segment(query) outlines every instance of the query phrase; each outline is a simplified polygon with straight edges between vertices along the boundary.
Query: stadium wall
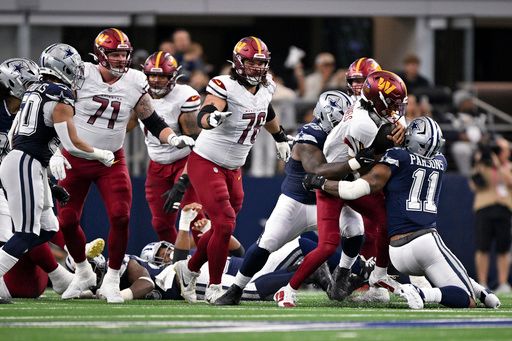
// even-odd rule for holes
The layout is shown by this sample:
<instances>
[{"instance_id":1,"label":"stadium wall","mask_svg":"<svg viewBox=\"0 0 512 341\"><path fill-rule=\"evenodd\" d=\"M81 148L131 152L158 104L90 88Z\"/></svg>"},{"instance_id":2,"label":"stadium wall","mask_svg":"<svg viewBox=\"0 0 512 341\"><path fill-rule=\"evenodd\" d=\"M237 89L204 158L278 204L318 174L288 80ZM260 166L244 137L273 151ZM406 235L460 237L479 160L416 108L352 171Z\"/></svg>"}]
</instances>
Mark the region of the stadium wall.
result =
<instances>
[{"instance_id":1,"label":"stadium wall","mask_svg":"<svg viewBox=\"0 0 512 341\"><path fill-rule=\"evenodd\" d=\"M449 174L445 176L441 194L438 225L440 233L447 245L466 267L470 275L474 277L474 238L473 215L472 211L473 195L469 188L467 179L461 176ZM258 237L261 233L266 220L272 211L280 192L282 177L266 178L259 178L245 177L244 182L245 199L243 207L238 217L235 235L247 249ZM144 178L138 177L132 179L133 183L133 199L128 252L134 254L138 254L144 245L156 239L156 235L153 231L151 225L151 217L144 193ZM97 191L94 186L90 191L84 210L82 224L89 240L94 238L107 236L109 226L104 207ZM492 287L495 276L495 269L491 269L491 278L489 283Z\"/></svg>"}]
</instances>

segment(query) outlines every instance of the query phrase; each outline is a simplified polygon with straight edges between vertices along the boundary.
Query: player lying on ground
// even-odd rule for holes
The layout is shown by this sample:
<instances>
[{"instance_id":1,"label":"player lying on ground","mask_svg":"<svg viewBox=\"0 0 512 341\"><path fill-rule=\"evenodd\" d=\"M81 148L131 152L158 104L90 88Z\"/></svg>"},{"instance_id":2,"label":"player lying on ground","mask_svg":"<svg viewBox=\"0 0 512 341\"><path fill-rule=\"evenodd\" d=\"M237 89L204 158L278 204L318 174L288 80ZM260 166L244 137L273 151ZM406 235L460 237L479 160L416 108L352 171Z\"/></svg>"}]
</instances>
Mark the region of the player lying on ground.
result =
<instances>
[{"instance_id":1,"label":"player lying on ground","mask_svg":"<svg viewBox=\"0 0 512 341\"><path fill-rule=\"evenodd\" d=\"M404 148L390 148L379 162L363 177L353 182L325 180L322 176L308 176L305 180L305 187L319 189L347 200L354 200L374 192L384 190L386 197L388 232L390 242L389 251L391 261L398 271L409 275L426 276L435 288L418 288L410 283L389 289L397 290L400 295L407 298L411 309L422 309L425 302L440 303L448 307L459 308L476 307L475 297L487 307L496 308L500 305L499 299L491 292L469 277L463 265L444 243L437 231L437 211L443 176L447 165L445 157L439 151L444 142L441 129L433 119L425 116L412 121L407 128Z\"/></svg>"}]
</instances>

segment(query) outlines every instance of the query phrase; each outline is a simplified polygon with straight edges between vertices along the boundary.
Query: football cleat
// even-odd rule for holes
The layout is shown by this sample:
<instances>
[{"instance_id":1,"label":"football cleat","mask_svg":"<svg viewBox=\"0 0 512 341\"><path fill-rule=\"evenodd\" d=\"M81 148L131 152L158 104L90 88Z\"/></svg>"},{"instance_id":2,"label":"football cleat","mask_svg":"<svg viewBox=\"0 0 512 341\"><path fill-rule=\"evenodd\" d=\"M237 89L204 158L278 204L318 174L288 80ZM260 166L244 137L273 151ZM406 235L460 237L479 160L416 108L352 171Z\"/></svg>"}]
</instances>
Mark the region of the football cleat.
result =
<instances>
[{"instance_id":1,"label":"football cleat","mask_svg":"<svg viewBox=\"0 0 512 341\"><path fill-rule=\"evenodd\" d=\"M200 273L190 271L187 266L188 260L177 261L174 267L181 291L181 295L186 301L190 303L194 303L197 301L196 288L196 280Z\"/></svg>"},{"instance_id":2,"label":"football cleat","mask_svg":"<svg viewBox=\"0 0 512 341\"><path fill-rule=\"evenodd\" d=\"M326 262L325 262L308 277L304 283L304 284L308 284L310 283L315 284L324 291L327 291L328 287L332 284L333 280L328 266Z\"/></svg>"},{"instance_id":3,"label":"football cleat","mask_svg":"<svg viewBox=\"0 0 512 341\"><path fill-rule=\"evenodd\" d=\"M362 294L353 298L352 301L357 302L374 302L387 303L390 301L390 297L389 292L387 289L380 287L376 287L370 286L369 289Z\"/></svg>"},{"instance_id":4,"label":"football cleat","mask_svg":"<svg viewBox=\"0 0 512 341\"><path fill-rule=\"evenodd\" d=\"M11 300L6 298L0 297L0 304L11 304L12 302Z\"/></svg>"},{"instance_id":5,"label":"football cleat","mask_svg":"<svg viewBox=\"0 0 512 341\"><path fill-rule=\"evenodd\" d=\"M67 288L62 295L62 299L66 299L79 298L81 293L86 290L87 290L91 287L95 286L97 282L97 277L96 273L92 269L89 264L88 270L80 272L79 271L75 272L73 279Z\"/></svg>"},{"instance_id":6,"label":"football cleat","mask_svg":"<svg viewBox=\"0 0 512 341\"><path fill-rule=\"evenodd\" d=\"M105 243L105 242L102 238L98 238L86 244L85 250L86 256L88 259L92 259L100 255L104 249Z\"/></svg>"},{"instance_id":7,"label":"football cleat","mask_svg":"<svg viewBox=\"0 0 512 341\"><path fill-rule=\"evenodd\" d=\"M96 295L97 293L98 298L107 300L107 303L124 303L124 300L120 292L119 285L119 283L115 283L114 281L103 281L103 282L101 286L97 291Z\"/></svg>"},{"instance_id":8,"label":"football cleat","mask_svg":"<svg viewBox=\"0 0 512 341\"><path fill-rule=\"evenodd\" d=\"M484 304L486 308L490 308L497 309L501 304L501 303L499 299L493 292L488 289L484 289L480 294L478 298L479 298L480 302Z\"/></svg>"},{"instance_id":9,"label":"football cleat","mask_svg":"<svg viewBox=\"0 0 512 341\"><path fill-rule=\"evenodd\" d=\"M337 266L333 273L333 280L327 289L327 295L329 299L334 300L341 301L351 294L351 284L349 280L351 274L351 270Z\"/></svg>"},{"instance_id":10,"label":"football cleat","mask_svg":"<svg viewBox=\"0 0 512 341\"><path fill-rule=\"evenodd\" d=\"M396 293L401 297L407 300L409 308L414 309L423 309L424 305L424 301L421 294L421 291L422 290L411 284L402 284L395 293Z\"/></svg>"},{"instance_id":11,"label":"football cleat","mask_svg":"<svg viewBox=\"0 0 512 341\"><path fill-rule=\"evenodd\" d=\"M289 308L294 307L296 306L297 300L296 296L296 292L288 286L284 286L275 293L273 297L274 301L276 301L279 307Z\"/></svg>"},{"instance_id":12,"label":"football cleat","mask_svg":"<svg viewBox=\"0 0 512 341\"><path fill-rule=\"evenodd\" d=\"M239 305L242 297L243 291L240 287L235 284L232 284L224 294L216 300L214 304L217 305Z\"/></svg>"},{"instance_id":13,"label":"football cleat","mask_svg":"<svg viewBox=\"0 0 512 341\"><path fill-rule=\"evenodd\" d=\"M224 291L221 284L212 284L207 287L207 288L205 292L205 299L208 303L213 304L224 294Z\"/></svg>"}]
</instances>

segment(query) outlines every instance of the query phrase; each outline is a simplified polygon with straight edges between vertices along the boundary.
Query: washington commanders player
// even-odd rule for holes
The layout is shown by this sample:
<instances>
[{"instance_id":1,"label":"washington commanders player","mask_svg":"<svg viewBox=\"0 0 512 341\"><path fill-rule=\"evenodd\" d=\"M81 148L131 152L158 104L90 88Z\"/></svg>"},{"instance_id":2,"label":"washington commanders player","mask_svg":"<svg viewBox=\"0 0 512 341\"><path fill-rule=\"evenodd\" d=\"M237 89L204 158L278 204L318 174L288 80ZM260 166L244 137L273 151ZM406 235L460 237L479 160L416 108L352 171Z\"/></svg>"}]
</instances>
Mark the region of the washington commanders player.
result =
<instances>
[{"instance_id":1,"label":"washington commanders player","mask_svg":"<svg viewBox=\"0 0 512 341\"><path fill-rule=\"evenodd\" d=\"M342 122L334 128L327 138L324 147L324 154L328 162L349 162L352 170L356 171L360 169L361 165L354 156L363 149L371 146L380 127L385 123L390 121L397 124L392 133L392 140L398 145L402 143L404 139L405 127L397 121L404 114L407 101L407 91L404 83L396 74L386 71L376 71L368 76L363 85L362 97L356 102L350 111L345 114ZM376 267L370 278L370 285L387 276L386 269L389 259L387 252L386 221L386 213L383 193L379 192L353 201L347 202L317 190L317 210L319 241L318 248L306 256L303 262L287 286L280 289L274 297L280 307L288 307L295 306L296 297L295 293L303 281L330 256L334 253L340 242L340 234L339 221L342 208L347 204L357 212L366 217L372 222L371 226L377 230L379 244ZM334 283L328 290L332 299L343 300L348 294L348 279L351 267L357 258L361 244L363 238L350 233L357 241L341 261L333 274ZM364 232L363 224L359 224L359 235L362 236Z\"/></svg>"},{"instance_id":2,"label":"washington commanders player","mask_svg":"<svg viewBox=\"0 0 512 341\"><path fill-rule=\"evenodd\" d=\"M363 84L367 76L373 72L382 70L380 66L374 59L365 57L361 57L354 61L349 67L346 73L346 76L348 91L354 102L360 98Z\"/></svg>"},{"instance_id":3,"label":"washington commanders player","mask_svg":"<svg viewBox=\"0 0 512 341\"><path fill-rule=\"evenodd\" d=\"M159 50L146 59L143 70L148 79L149 87L149 93L152 99L152 103L156 111L173 130L176 134L189 136L196 139L201 129L197 125L197 115L200 105L200 97L197 91L190 86L176 83L180 67L174 57L170 54ZM189 183L187 174L182 175L190 150L189 148L179 148L166 144L161 144L159 139L152 134L141 122L140 126L144 133L150 161L148 168L145 186L146 196L152 215L152 225L160 240L174 243L177 235L175 226L177 210L164 207L167 198L166 191L179 181ZM188 186L182 202L182 206L188 203L197 201L193 187ZM137 120L132 120L129 125L136 124Z\"/></svg>"},{"instance_id":4,"label":"washington commanders player","mask_svg":"<svg viewBox=\"0 0 512 341\"><path fill-rule=\"evenodd\" d=\"M270 53L266 45L260 38L250 36L242 39L234 46L231 75L213 77L207 88L208 94L198 115L198 125L203 129L199 135L196 145L189 157L187 167L190 180L206 213L212 221L212 228L199 239L197 251L189 261L181 261L176 264L176 272L180 283L182 296L189 302L195 301L195 281L203 264L208 261L209 265L210 283L205 295L208 302L212 303L222 295L221 277L228 254L228 244L235 226L236 216L241 208L243 200L242 174L240 167L244 165L247 156L261 128L265 127L272 135L276 142L278 157L286 161L290 155L290 149L286 136L270 103L275 89L275 84L268 73L270 58Z\"/></svg>"},{"instance_id":5,"label":"washington commanders player","mask_svg":"<svg viewBox=\"0 0 512 341\"><path fill-rule=\"evenodd\" d=\"M41 295L47 287L48 278L51 279L53 288L58 294L62 294L72 280L72 275L56 262L48 243L43 243L26 252L19 260L0 280L0 297L6 298L17 297L35 298ZM0 67L0 163L10 150L8 138L8 133L13 123L16 114L20 107L22 98L24 93L30 85L38 80L39 72L39 67L34 61L23 58L13 58L3 62ZM13 236L11 217L4 191L0 189L0 245L2 245Z\"/></svg>"},{"instance_id":6,"label":"washington commanders player","mask_svg":"<svg viewBox=\"0 0 512 341\"><path fill-rule=\"evenodd\" d=\"M155 111L148 93L146 76L142 72L129 68L132 54L132 46L126 34L115 28L108 28L99 33L94 42L94 55L100 64L85 63L85 81L83 86L77 93L75 122L79 136L96 147L112 151L115 156L115 163L109 168L97 162L79 159L69 154L68 150L63 150L63 154L68 160L72 168L60 184L69 191L71 199L67 205L59 207L59 222L63 232L67 246L77 265L75 278L62 297L66 299L79 297L81 291L96 283L95 275L86 259L85 250L85 235L79 223L84 203L92 181L96 184L105 204L111 228L108 239L109 267L98 293L110 303L123 303L119 288L119 271L127 245L129 217L132 198L131 184L122 147L128 122L132 115L138 118L150 132L162 142L181 148L194 145L194 140L187 136L177 136L173 131Z\"/></svg>"}]
</instances>

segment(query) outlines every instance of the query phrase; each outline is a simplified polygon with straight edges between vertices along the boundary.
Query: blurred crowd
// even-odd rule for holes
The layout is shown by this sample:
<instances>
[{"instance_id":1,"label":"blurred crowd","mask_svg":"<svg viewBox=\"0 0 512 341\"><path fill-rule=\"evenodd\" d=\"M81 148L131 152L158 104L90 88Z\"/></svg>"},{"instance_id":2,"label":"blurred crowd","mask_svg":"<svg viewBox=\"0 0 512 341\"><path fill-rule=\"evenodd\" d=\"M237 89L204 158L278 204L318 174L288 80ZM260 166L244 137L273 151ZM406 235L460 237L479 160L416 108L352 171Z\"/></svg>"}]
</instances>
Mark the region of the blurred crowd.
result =
<instances>
[{"instance_id":1,"label":"blurred crowd","mask_svg":"<svg viewBox=\"0 0 512 341\"><path fill-rule=\"evenodd\" d=\"M475 95L464 89L450 89L446 87L438 87L420 73L421 58L414 54L410 54L403 58L402 70L392 70L402 77L408 89L408 103L406 117L407 123L419 116L426 115L432 116L442 125L445 135L446 143L444 152L449 162L449 170L458 172L467 177L471 176L479 146L496 137L488 128L489 122L487 113L479 111L473 100ZM306 52L295 46L290 46L287 59L284 63L285 69L290 71L291 79L288 75L280 75L270 71L278 87L273 98L273 104L280 116L283 126L288 133L293 135L301 125L312 120L314 106L319 95L326 90L337 89L346 91L348 87L346 76L348 66L339 64L333 54L328 52L320 52L314 58L313 66L308 70L304 65L303 60L306 56ZM227 63L223 65L210 65L200 43L195 42L188 31L184 29L177 29L171 36L160 43L159 50L171 53L181 66L179 82L190 85L204 97L210 77L220 74L229 74L231 65ZM248 174L258 177L269 177L283 172L283 164L275 158L272 138L263 131L264 136L257 140L245 169ZM136 68L143 64L150 52L145 50L135 50L132 66Z\"/></svg>"}]
</instances>

